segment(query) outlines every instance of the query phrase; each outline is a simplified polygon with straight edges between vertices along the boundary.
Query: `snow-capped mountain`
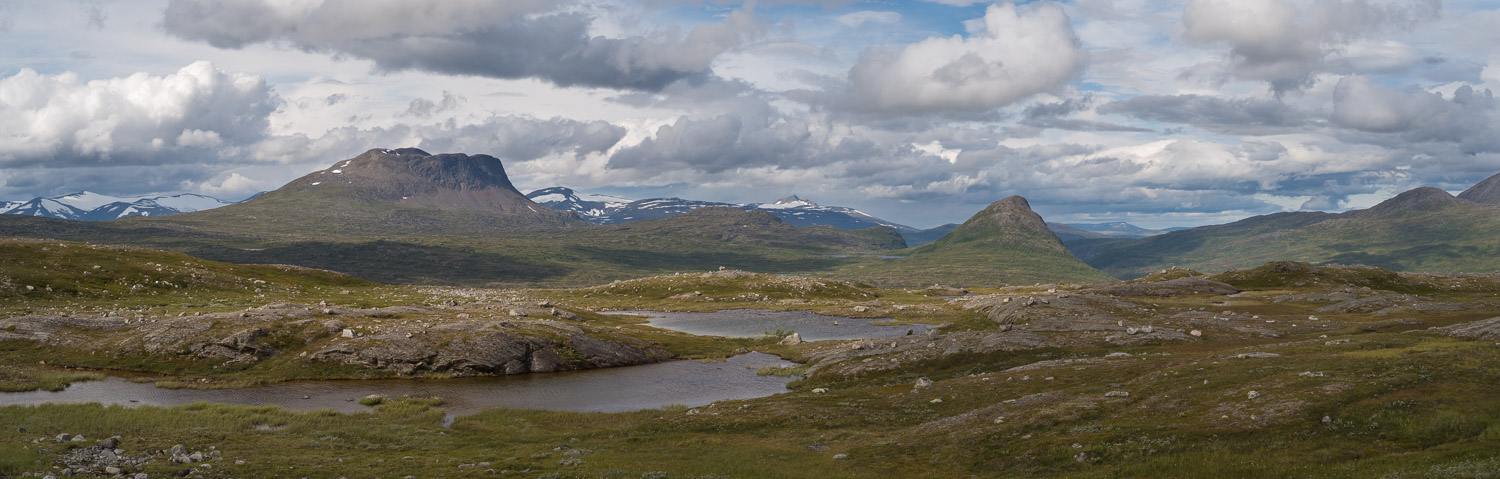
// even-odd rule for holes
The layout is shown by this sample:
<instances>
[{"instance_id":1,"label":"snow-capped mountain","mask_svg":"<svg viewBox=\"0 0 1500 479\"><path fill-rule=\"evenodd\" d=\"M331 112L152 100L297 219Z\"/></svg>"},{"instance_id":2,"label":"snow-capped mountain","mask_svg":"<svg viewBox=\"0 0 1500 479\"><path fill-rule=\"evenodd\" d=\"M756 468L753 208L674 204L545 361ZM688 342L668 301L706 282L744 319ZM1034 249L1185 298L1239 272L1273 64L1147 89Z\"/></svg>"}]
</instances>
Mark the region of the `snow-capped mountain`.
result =
<instances>
[{"instance_id":1,"label":"snow-capped mountain","mask_svg":"<svg viewBox=\"0 0 1500 479\"><path fill-rule=\"evenodd\" d=\"M861 229L876 226L888 226L904 233L921 231L915 228L883 220L853 208L837 206L824 206L800 198L794 195L771 203L755 203L744 205L735 205L745 209L758 209L772 212L788 223L797 226L809 226L824 225L844 229Z\"/></svg>"},{"instance_id":2,"label":"snow-capped mountain","mask_svg":"<svg viewBox=\"0 0 1500 479\"><path fill-rule=\"evenodd\" d=\"M598 223L595 218L601 217L613 210L623 206L633 200L609 195L581 194L565 187L552 187L538 190L528 193L526 197L539 204L556 210L573 211L584 219Z\"/></svg>"},{"instance_id":3,"label":"snow-capped mountain","mask_svg":"<svg viewBox=\"0 0 1500 479\"><path fill-rule=\"evenodd\" d=\"M11 214L75 220L94 221L112 220L129 216L161 216L216 208L234 203L203 195L189 193L174 195L152 195L140 197L118 197L85 191L79 193L47 198L37 198L22 202L0 202L0 214Z\"/></svg>"},{"instance_id":4,"label":"snow-capped mountain","mask_svg":"<svg viewBox=\"0 0 1500 479\"><path fill-rule=\"evenodd\" d=\"M842 229L861 229L876 226L888 226L904 233L922 231L915 228L883 220L853 208L821 205L793 196L770 203L739 204L671 198L659 198L632 200L615 196L582 194L565 187L550 187L531 192L526 196L539 204L555 209L572 211L588 221L605 225L664 218L687 212L699 208L715 206L726 206L749 210L765 210L796 226L831 226Z\"/></svg>"}]
</instances>

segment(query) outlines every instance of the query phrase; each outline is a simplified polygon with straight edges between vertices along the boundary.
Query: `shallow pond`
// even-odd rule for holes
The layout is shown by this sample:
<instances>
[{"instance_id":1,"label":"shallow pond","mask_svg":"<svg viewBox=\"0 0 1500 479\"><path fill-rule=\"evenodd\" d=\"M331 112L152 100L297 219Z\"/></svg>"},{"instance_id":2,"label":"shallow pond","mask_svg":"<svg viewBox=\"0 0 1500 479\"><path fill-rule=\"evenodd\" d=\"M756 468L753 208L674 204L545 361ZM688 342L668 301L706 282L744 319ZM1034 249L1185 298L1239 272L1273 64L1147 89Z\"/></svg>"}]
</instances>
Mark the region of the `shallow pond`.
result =
<instances>
[{"instance_id":1,"label":"shallow pond","mask_svg":"<svg viewBox=\"0 0 1500 479\"><path fill-rule=\"evenodd\" d=\"M919 324L898 326L874 324L894 321L889 318L848 318L822 315L807 311L785 311L741 309L712 312L675 312L629 311L615 312L621 314L635 314L649 317L648 325L698 335L737 337L748 337L759 336L779 329L788 332L796 331L804 341L893 337L909 334L925 334L929 326Z\"/></svg>"},{"instance_id":2,"label":"shallow pond","mask_svg":"<svg viewBox=\"0 0 1500 479\"><path fill-rule=\"evenodd\" d=\"M148 383L135 383L112 376L104 380L75 383L61 392L0 393L0 406L51 403L88 403L171 406L200 402L249 405L274 405L291 410L330 409L341 412L356 412L369 410L355 400L370 394L442 398L450 417L496 407L613 412L658 408L669 403L697 407L721 400L763 397L787 391L786 384L796 378L756 375L755 366L790 366L795 364L764 353L747 353L721 362L673 361L647 365L579 371L483 378L305 381L237 389L206 390L157 388Z\"/></svg>"}]
</instances>

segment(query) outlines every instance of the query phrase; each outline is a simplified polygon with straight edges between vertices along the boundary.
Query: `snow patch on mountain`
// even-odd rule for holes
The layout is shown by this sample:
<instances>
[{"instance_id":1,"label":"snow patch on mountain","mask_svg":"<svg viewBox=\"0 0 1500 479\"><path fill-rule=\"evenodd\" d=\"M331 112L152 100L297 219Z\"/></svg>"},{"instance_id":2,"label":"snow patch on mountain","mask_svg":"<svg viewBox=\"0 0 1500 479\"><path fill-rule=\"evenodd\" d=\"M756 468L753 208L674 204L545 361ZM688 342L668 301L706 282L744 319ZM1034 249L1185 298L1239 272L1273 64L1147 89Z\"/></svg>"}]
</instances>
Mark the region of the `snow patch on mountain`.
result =
<instances>
[{"instance_id":1,"label":"snow patch on mountain","mask_svg":"<svg viewBox=\"0 0 1500 479\"><path fill-rule=\"evenodd\" d=\"M189 193L173 195L149 195L137 197L119 197L86 191L49 198L37 198L27 201L12 201L0 202L0 214L12 214L74 220L97 221L109 220L132 216L160 216L212 209L234 203L203 195Z\"/></svg>"},{"instance_id":2,"label":"snow patch on mountain","mask_svg":"<svg viewBox=\"0 0 1500 479\"><path fill-rule=\"evenodd\" d=\"M786 197L771 203L753 203L743 204L703 201L678 198L654 198L635 200L615 196L580 193L565 187L552 187L532 191L527 197L544 206L555 209L572 211L588 221L606 225L670 217L703 207L725 206L749 210L764 210L776 215L788 223L797 226L831 226L842 229L860 229L878 226L892 227L904 233L922 231L915 228L883 220L853 208L821 205L795 196Z\"/></svg>"}]
</instances>

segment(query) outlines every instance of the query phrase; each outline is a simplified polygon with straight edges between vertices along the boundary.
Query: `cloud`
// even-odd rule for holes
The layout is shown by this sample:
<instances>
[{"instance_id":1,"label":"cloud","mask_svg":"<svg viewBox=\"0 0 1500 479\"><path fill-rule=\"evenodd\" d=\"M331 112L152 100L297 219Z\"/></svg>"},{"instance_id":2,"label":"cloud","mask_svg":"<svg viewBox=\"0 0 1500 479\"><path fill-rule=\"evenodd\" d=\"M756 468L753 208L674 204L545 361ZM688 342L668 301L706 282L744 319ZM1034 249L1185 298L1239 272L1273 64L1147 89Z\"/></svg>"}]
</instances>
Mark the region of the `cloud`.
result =
<instances>
[{"instance_id":1,"label":"cloud","mask_svg":"<svg viewBox=\"0 0 1500 479\"><path fill-rule=\"evenodd\" d=\"M28 166L62 167L95 164L151 164L198 161L204 156L213 156L212 148L253 143L263 137L270 115L281 103L263 79L252 75L221 71L208 62L197 62L162 77L139 73L125 77L85 82L72 72L48 76L26 68L0 81L0 132L0 165L18 168Z\"/></svg>"},{"instance_id":2,"label":"cloud","mask_svg":"<svg viewBox=\"0 0 1500 479\"><path fill-rule=\"evenodd\" d=\"M1235 99L1193 94L1161 96L1141 95L1103 105L1098 109L1099 113L1125 115L1145 120L1187 125L1221 133L1262 134L1272 132L1280 132L1305 125L1308 121L1308 115L1276 99L1259 99L1251 98Z\"/></svg>"},{"instance_id":3,"label":"cloud","mask_svg":"<svg viewBox=\"0 0 1500 479\"><path fill-rule=\"evenodd\" d=\"M934 37L906 46L898 51L874 47L865 50L848 74L852 96L848 101L849 108L892 114L920 114L950 112L972 112L996 109L1032 95L1057 89L1071 80L1085 67L1088 58L1061 7L1050 2L1018 7L1011 4L991 5L982 20L983 29L968 36Z\"/></svg>"},{"instance_id":4,"label":"cloud","mask_svg":"<svg viewBox=\"0 0 1500 479\"><path fill-rule=\"evenodd\" d=\"M1386 88L1363 76L1350 76L1340 79L1334 90L1334 102L1331 120L1337 125L1368 133L1390 134L1382 138L1374 138L1366 141L1389 143L1443 142L1456 144L1465 155L1483 152L1500 152L1500 102L1489 89L1478 91L1467 85L1457 88L1450 99L1439 94L1417 90L1397 90Z\"/></svg>"},{"instance_id":5,"label":"cloud","mask_svg":"<svg viewBox=\"0 0 1500 479\"><path fill-rule=\"evenodd\" d=\"M858 11L841 15L835 18L836 21L852 28L857 28L866 23L891 24L899 22L902 18L901 14L891 11Z\"/></svg>"},{"instance_id":6,"label":"cloud","mask_svg":"<svg viewBox=\"0 0 1500 479\"><path fill-rule=\"evenodd\" d=\"M1059 102L1039 103L1029 106L1025 109L1017 126L1006 128L1007 132L1016 137L1034 137L1049 129L1080 131L1148 132L1149 129L1094 120L1071 118L1067 118L1075 114L1091 110L1095 102L1093 95L1082 96L1069 98Z\"/></svg>"},{"instance_id":7,"label":"cloud","mask_svg":"<svg viewBox=\"0 0 1500 479\"><path fill-rule=\"evenodd\" d=\"M280 185L264 185L260 182L251 179L237 172L232 172L217 179L213 179L200 182L185 181L183 186L187 189L196 191L200 193L221 199L230 200L279 186Z\"/></svg>"},{"instance_id":8,"label":"cloud","mask_svg":"<svg viewBox=\"0 0 1500 479\"><path fill-rule=\"evenodd\" d=\"M1230 46L1225 69L1230 77L1243 80L1266 81L1277 94L1304 89L1312 83L1315 74L1325 70L1327 58L1357 40L1381 33L1408 29L1419 22L1437 17L1441 9L1441 0L1399 0L1395 2L1374 2L1366 0L1309 0L1297 2L1290 0L1190 0L1183 11L1184 37L1191 41L1203 43L1224 43ZM1352 68L1359 62L1348 62ZM1396 47L1384 45L1388 51Z\"/></svg>"},{"instance_id":9,"label":"cloud","mask_svg":"<svg viewBox=\"0 0 1500 479\"><path fill-rule=\"evenodd\" d=\"M326 0L318 3L259 0L172 0L164 12L163 27L172 35L222 48L235 49L259 43L284 44L303 50L372 61L378 71L391 72L411 70L499 78L539 78L561 86L587 86L656 91L679 80L707 75L714 59L766 30L748 10L735 10L720 23L700 25L685 33L670 31L619 38L596 36L589 31L593 19L570 3L545 0L377 0Z\"/></svg>"},{"instance_id":10,"label":"cloud","mask_svg":"<svg viewBox=\"0 0 1500 479\"><path fill-rule=\"evenodd\" d=\"M345 127L332 129L318 138L300 134L271 137L249 148L246 154L253 161L287 164L311 164L324 166L375 147L415 147L434 152L455 152L490 154L508 162L524 162L561 154L583 155L608 151L625 136L625 129L602 121L588 122L558 118L542 119L514 116L496 116L479 123L464 125L447 122L422 125L399 124L388 127L365 128Z\"/></svg>"},{"instance_id":11,"label":"cloud","mask_svg":"<svg viewBox=\"0 0 1500 479\"><path fill-rule=\"evenodd\" d=\"M432 117L435 114L457 109L463 105L467 100L465 97L452 94L452 93L446 90L442 92L442 98L437 102L423 98L418 98L411 101L405 115L425 119ZM332 98L329 103L332 104Z\"/></svg>"}]
</instances>

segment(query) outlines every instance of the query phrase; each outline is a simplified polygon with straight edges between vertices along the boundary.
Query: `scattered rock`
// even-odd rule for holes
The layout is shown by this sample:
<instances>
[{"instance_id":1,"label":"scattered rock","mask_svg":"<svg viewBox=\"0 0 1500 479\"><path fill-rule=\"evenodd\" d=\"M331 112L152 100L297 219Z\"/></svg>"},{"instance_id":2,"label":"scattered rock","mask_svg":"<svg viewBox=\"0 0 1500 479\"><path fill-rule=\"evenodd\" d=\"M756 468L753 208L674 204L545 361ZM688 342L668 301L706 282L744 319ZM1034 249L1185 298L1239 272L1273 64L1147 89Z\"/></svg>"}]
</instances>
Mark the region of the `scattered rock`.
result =
<instances>
[{"instance_id":1,"label":"scattered rock","mask_svg":"<svg viewBox=\"0 0 1500 479\"><path fill-rule=\"evenodd\" d=\"M787 336L778 343L781 345L797 345L802 343L803 341L798 333L794 332Z\"/></svg>"},{"instance_id":2,"label":"scattered rock","mask_svg":"<svg viewBox=\"0 0 1500 479\"><path fill-rule=\"evenodd\" d=\"M1203 334L1202 330L1194 329L1188 333L1192 336L1197 337L1201 337Z\"/></svg>"},{"instance_id":3,"label":"scattered rock","mask_svg":"<svg viewBox=\"0 0 1500 479\"><path fill-rule=\"evenodd\" d=\"M1130 393L1126 391L1114 390L1116 391L1109 391L1104 394L1105 397L1130 397Z\"/></svg>"},{"instance_id":4,"label":"scattered rock","mask_svg":"<svg viewBox=\"0 0 1500 479\"><path fill-rule=\"evenodd\" d=\"M1253 359L1276 358L1281 357L1281 355L1276 353L1260 352L1253 352L1251 353L1246 353L1238 354L1234 357L1237 359Z\"/></svg>"},{"instance_id":5,"label":"scattered rock","mask_svg":"<svg viewBox=\"0 0 1500 479\"><path fill-rule=\"evenodd\" d=\"M1466 323L1462 323L1433 329L1449 337L1485 340L1500 340L1500 316Z\"/></svg>"},{"instance_id":6,"label":"scattered rock","mask_svg":"<svg viewBox=\"0 0 1500 479\"><path fill-rule=\"evenodd\" d=\"M1258 391L1252 390L1247 393L1247 399L1251 399L1252 400L1257 398L1261 395Z\"/></svg>"},{"instance_id":7,"label":"scattered rock","mask_svg":"<svg viewBox=\"0 0 1500 479\"><path fill-rule=\"evenodd\" d=\"M916 390L925 388L930 387L933 383L931 380L925 377L919 377L915 383L913 389Z\"/></svg>"}]
</instances>

